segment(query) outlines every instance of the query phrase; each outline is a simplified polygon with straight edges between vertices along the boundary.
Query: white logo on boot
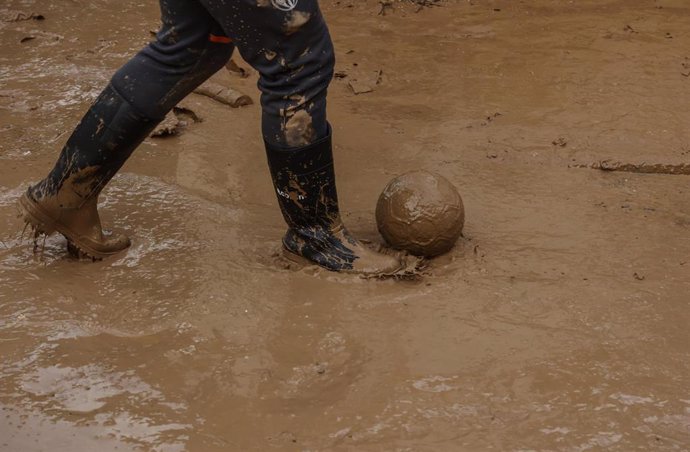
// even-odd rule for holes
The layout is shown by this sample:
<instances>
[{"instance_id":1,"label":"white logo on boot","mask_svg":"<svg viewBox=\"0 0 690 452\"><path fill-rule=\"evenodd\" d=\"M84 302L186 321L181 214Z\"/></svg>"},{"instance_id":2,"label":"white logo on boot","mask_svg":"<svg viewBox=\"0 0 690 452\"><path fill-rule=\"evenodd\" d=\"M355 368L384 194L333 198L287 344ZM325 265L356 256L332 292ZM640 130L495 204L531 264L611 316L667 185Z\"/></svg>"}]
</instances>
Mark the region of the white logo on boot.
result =
<instances>
[{"instance_id":1,"label":"white logo on boot","mask_svg":"<svg viewBox=\"0 0 690 452\"><path fill-rule=\"evenodd\" d=\"M291 11L297 6L298 0L271 0L271 4L277 9L278 9L282 11Z\"/></svg>"},{"instance_id":2,"label":"white logo on boot","mask_svg":"<svg viewBox=\"0 0 690 452\"><path fill-rule=\"evenodd\" d=\"M290 193L285 191L279 190L281 189L276 188L276 190L279 196L280 196L287 199L291 199ZM297 197L297 199L301 201L306 199L306 196L304 195L298 194Z\"/></svg>"}]
</instances>

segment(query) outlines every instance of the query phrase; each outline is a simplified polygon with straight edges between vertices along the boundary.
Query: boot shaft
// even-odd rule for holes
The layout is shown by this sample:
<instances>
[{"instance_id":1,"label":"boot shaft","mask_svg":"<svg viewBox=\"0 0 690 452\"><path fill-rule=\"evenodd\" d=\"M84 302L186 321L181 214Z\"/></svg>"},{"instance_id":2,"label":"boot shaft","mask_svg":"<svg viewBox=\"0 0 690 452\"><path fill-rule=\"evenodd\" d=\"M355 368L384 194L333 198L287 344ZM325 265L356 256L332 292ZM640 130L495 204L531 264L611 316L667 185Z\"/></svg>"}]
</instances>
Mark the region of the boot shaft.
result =
<instances>
[{"instance_id":1,"label":"boot shaft","mask_svg":"<svg viewBox=\"0 0 690 452\"><path fill-rule=\"evenodd\" d=\"M35 200L56 196L65 207L78 208L86 201L98 195L102 189L122 166L136 148L150 133L160 120L148 118L140 114L114 90L109 84L92 105L79 123L63 148L54 167L46 178L29 189L30 196Z\"/></svg>"},{"instance_id":2,"label":"boot shaft","mask_svg":"<svg viewBox=\"0 0 690 452\"><path fill-rule=\"evenodd\" d=\"M266 143L266 149L269 166L281 211L286 221L291 228L332 228L340 223L331 140L331 134L329 129L329 135L305 147L293 149L279 148Z\"/></svg>"}]
</instances>

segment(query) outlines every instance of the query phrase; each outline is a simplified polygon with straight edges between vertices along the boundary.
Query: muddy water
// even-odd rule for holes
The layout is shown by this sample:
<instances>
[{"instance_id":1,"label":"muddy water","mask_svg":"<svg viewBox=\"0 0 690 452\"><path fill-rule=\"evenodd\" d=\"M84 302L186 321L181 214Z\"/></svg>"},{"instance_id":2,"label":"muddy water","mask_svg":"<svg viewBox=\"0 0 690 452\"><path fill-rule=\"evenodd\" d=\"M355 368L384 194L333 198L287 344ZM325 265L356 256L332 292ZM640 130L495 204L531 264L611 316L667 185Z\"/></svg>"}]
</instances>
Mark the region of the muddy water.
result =
<instances>
[{"instance_id":1,"label":"muddy water","mask_svg":"<svg viewBox=\"0 0 690 452\"><path fill-rule=\"evenodd\" d=\"M379 192L392 176L417 167L439 172L460 188L466 206L465 238L453 251L432 261L427 275L417 281L368 281L307 268L289 268L276 255L283 228L269 180L259 136L257 106L233 110L192 95L187 102L205 120L176 137L145 142L102 197L104 222L131 235L134 246L118 257L98 263L81 263L65 256L63 239L50 237L35 255L15 215L14 203L26 185L47 170L68 133L113 70L149 38L147 29L156 27L156 2L46 2L7 0L0 8L44 13L46 21L0 22L0 421L0 451L416 450L688 450L690 446L689 298L690 288L690 202L687 176L608 173L572 167L605 159L688 164L690 91L687 76L690 10L683 1L631 2L462 2L420 11L396 4L381 17L379 3L324 4L339 55L338 71L384 72L372 93L354 96L343 78L330 89L330 116L334 123L339 184L346 222L362 237L378 241L373 209ZM255 78L227 80L256 99Z\"/></svg>"}]
</instances>

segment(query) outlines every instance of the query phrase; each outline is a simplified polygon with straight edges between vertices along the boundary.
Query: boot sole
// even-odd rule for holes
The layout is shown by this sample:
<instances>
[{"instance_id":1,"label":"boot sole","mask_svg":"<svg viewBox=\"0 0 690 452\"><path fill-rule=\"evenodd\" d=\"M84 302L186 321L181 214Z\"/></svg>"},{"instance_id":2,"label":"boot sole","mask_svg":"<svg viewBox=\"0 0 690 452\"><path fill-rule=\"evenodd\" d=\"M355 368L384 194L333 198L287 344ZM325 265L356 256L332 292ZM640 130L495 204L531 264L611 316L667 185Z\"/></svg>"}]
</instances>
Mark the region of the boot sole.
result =
<instances>
[{"instance_id":1,"label":"boot sole","mask_svg":"<svg viewBox=\"0 0 690 452\"><path fill-rule=\"evenodd\" d=\"M282 250L282 256L294 263L306 266L317 266L319 265L312 261L283 247Z\"/></svg>"},{"instance_id":2,"label":"boot sole","mask_svg":"<svg viewBox=\"0 0 690 452\"><path fill-rule=\"evenodd\" d=\"M337 270L332 270L322 267L323 269L337 273L351 274L366 278L378 279L383 278L404 278L415 277L419 275L415 264L412 268L407 268L403 266L396 270L388 272L381 272L371 273L360 271L347 269ZM315 266L320 267L318 264L310 260L283 247L282 252L283 257L294 263L305 266Z\"/></svg>"},{"instance_id":3,"label":"boot sole","mask_svg":"<svg viewBox=\"0 0 690 452\"><path fill-rule=\"evenodd\" d=\"M292 262L302 266L315 266L331 272L338 273L368 276L366 275L367 274L351 270L350 269L332 270L321 266L315 262L308 259L285 248L283 248L282 253L284 258ZM373 275L368 275L369 276L384 276L382 275Z\"/></svg>"},{"instance_id":4,"label":"boot sole","mask_svg":"<svg viewBox=\"0 0 690 452\"><path fill-rule=\"evenodd\" d=\"M102 259L117 254L123 250L119 250L112 252L105 252L94 249L92 246L80 238L80 236L72 231L66 226L58 221L54 220L51 216L41 209L39 205L29 197L26 192L19 200L19 206L23 212L24 220L38 232L46 235L50 235L56 231L65 236L70 244L89 257L96 259Z\"/></svg>"}]
</instances>

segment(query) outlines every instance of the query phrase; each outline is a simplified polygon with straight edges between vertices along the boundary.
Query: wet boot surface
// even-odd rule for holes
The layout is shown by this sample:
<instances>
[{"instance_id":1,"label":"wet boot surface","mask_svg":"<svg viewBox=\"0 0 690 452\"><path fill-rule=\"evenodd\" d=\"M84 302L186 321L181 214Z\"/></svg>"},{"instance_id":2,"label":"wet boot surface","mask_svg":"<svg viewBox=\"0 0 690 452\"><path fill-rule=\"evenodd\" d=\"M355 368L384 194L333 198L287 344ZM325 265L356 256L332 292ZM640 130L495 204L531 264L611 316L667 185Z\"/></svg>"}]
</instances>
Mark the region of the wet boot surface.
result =
<instances>
[{"instance_id":1,"label":"wet boot surface","mask_svg":"<svg viewBox=\"0 0 690 452\"><path fill-rule=\"evenodd\" d=\"M57 231L68 240L68 250L74 257L88 257L96 259L101 259L116 254L130 246L130 241L128 237L122 234L104 234L97 209L97 197L76 208L63 208L52 199L44 199L40 202L33 199L28 191L21 197L19 204L24 220L32 229L36 238L42 234L49 235Z\"/></svg>"},{"instance_id":2,"label":"wet boot surface","mask_svg":"<svg viewBox=\"0 0 690 452\"><path fill-rule=\"evenodd\" d=\"M413 276L421 263L420 259L398 253L385 254L369 247L352 236L344 226L340 225L333 229L319 230L297 231L290 228L286 233L282 242L285 249L287 258L303 264L309 263L318 265L329 270L360 274L368 277L407 276Z\"/></svg>"},{"instance_id":3,"label":"wet boot surface","mask_svg":"<svg viewBox=\"0 0 690 452\"><path fill-rule=\"evenodd\" d=\"M331 137L329 129L329 135L305 147L294 149L282 149L266 144L267 156L279 205L284 218L289 228L283 239L283 245L287 253L287 257L300 257L327 270L360 274L365 276L378 277L404 275L415 271L414 266L406 263L401 253L393 254L384 254L366 247L347 230L341 221L335 179Z\"/></svg>"}]
</instances>

